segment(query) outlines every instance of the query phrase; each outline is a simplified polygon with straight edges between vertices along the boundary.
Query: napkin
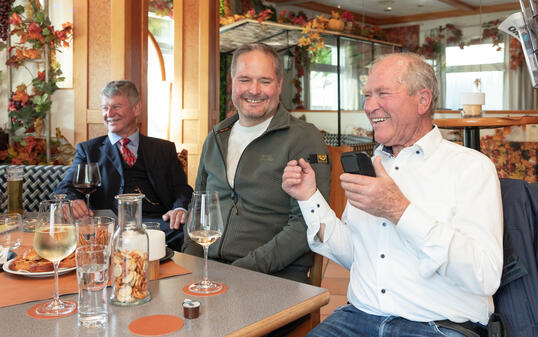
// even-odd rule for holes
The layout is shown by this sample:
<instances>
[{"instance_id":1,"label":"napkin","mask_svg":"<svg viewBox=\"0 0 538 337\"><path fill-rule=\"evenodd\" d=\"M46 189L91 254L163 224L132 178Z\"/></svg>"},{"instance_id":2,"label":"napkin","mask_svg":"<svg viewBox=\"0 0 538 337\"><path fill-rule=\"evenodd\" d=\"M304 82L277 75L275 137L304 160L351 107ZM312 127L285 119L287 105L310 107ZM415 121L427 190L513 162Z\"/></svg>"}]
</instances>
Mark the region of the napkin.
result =
<instances>
[{"instance_id":1,"label":"napkin","mask_svg":"<svg viewBox=\"0 0 538 337\"><path fill-rule=\"evenodd\" d=\"M6 247L0 246L0 265L5 263L7 260L9 253L9 247Z\"/></svg>"}]
</instances>

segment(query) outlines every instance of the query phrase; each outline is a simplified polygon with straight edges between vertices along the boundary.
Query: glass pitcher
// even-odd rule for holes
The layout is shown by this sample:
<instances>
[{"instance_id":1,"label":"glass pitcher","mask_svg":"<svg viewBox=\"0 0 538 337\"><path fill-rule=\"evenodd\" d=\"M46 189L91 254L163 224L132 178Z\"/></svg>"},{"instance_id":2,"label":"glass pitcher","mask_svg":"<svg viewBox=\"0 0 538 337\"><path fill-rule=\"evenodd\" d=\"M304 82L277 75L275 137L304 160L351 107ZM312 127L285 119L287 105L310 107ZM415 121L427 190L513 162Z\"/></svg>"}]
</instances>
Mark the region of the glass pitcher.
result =
<instances>
[{"instance_id":1,"label":"glass pitcher","mask_svg":"<svg viewBox=\"0 0 538 337\"><path fill-rule=\"evenodd\" d=\"M147 233L142 225L142 206L143 194L122 194L115 197L118 202L118 226L112 238L111 273L112 288L111 303L116 305L125 306L137 305L148 302L152 297L148 289L149 273L149 241Z\"/></svg>"}]
</instances>

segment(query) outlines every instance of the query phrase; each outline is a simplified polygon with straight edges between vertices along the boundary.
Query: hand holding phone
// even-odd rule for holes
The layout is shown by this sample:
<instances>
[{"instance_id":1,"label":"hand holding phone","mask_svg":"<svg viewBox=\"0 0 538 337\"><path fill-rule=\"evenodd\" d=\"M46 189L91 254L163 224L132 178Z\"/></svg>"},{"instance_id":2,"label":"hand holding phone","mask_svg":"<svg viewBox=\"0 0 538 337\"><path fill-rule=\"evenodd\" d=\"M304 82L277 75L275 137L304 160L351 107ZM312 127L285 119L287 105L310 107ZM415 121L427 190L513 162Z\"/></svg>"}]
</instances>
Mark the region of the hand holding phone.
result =
<instances>
[{"instance_id":1,"label":"hand holding phone","mask_svg":"<svg viewBox=\"0 0 538 337\"><path fill-rule=\"evenodd\" d=\"M367 153L363 152L355 151L350 152L343 152L340 158L343 169L347 173L364 175L374 177L376 176L374 168L370 157Z\"/></svg>"}]
</instances>

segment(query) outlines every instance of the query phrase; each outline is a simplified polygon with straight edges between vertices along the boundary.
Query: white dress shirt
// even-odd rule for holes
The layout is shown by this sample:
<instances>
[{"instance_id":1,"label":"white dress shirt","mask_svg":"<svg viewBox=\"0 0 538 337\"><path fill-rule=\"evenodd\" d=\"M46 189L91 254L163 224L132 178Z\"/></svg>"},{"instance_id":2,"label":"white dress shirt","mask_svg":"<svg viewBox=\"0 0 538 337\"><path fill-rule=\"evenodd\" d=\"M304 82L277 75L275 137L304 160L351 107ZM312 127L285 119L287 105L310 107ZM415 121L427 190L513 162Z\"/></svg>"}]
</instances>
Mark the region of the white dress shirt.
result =
<instances>
[{"instance_id":1,"label":"white dress shirt","mask_svg":"<svg viewBox=\"0 0 538 337\"><path fill-rule=\"evenodd\" d=\"M358 309L371 314L385 316L393 315L421 322L448 319L455 322L471 321L487 324L489 315L494 311L492 296L500 284L503 261L502 238L502 207L499 182L494 165L485 155L442 139L439 129L436 127L412 146L405 148L395 157L379 146L373 156L381 156L383 166L410 203L398 223L394 224L383 218L373 216L347 203L342 220L338 219L318 191L308 200L299 203L308 228L308 241L312 250L329 258L350 270L350 281L347 294L348 300ZM320 223L325 223L324 243L317 236Z\"/></svg>"}]
</instances>

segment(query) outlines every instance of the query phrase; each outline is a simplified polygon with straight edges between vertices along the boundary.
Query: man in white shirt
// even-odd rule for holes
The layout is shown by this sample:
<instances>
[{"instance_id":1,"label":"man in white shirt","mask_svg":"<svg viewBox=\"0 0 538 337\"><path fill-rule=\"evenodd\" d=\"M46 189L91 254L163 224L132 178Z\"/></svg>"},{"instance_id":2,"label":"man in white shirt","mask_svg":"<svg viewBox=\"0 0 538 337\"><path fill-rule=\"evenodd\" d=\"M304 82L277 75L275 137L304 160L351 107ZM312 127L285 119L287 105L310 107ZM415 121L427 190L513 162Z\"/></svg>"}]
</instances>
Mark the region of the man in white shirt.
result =
<instances>
[{"instance_id":1,"label":"man in white shirt","mask_svg":"<svg viewBox=\"0 0 538 337\"><path fill-rule=\"evenodd\" d=\"M315 176L308 163L303 160L289 162L283 173L283 189L298 201L307 226L307 239L312 250L325 256L351 270L347 296L350 304L338 309L308 335L315 336L483 336L490 315L494 310L492 297L499 285L502 271L502 208L499 183L494 165L481 153L444 140L431 118L439 94L434 70L418 54L389 54L373 63L365 90L365 111L374 129L375 139L380 145L374 154L375 177L343 173L340 178L348 200L342 219L338 219L316 187Z\"/></svg>"}]
</instances>

